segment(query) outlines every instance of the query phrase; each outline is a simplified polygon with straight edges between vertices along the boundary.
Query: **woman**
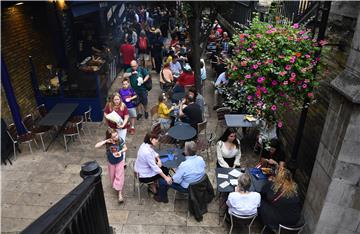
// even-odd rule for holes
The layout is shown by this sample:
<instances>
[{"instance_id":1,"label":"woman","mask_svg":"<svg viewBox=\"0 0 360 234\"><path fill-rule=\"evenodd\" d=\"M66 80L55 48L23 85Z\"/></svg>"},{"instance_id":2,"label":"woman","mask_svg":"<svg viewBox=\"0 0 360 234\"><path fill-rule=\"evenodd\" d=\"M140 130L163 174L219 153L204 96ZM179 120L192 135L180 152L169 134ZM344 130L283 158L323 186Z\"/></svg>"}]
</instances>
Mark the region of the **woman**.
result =
<instances>
[{"instance_id":1,"label":"woman","mask_svg":"<svg viewBox=\"0 0 360 234\"><path fill-rule=\"evenodd\" d=\"M124 102L128 110L130 121L130 134L135 134L135 123L137 115L136 108L138 104L138 97L135 92L130 86L130 82L128 78L124 78L122 82L122 87L119 91L119 92L121 96L122 102Z\"/></svg>"},{"instance_id":2,"label":"woman","mask_svg":"<svg viewBox=\"0 0 360 234\"><path fill-rule=\"evenodd\" d=\"M285 157L282 151L280 146L280 142L276 139L272 139L268 147L265 146L260 158L260 161L261 167L270 167L274 169L274 171L279 167L283 168L285 165Z\"/></svg>"},{"instance_id":3,"label":"woman","mask_svg":"<svg viewBox=\"0 0 360 234\"><path fill-rule=\"evenodd\" d=\"M159 101L158 108L158 113L159 119L158 119L161 125L162 130L166 130L170 128L171 122L170 113L174 108L174 106L173 106L169 109L165 103L166 101L166 97L164 94L160 94L158 98L158 103Z\"/></svg>"},{"instance_id":4,"label":"woman","mask_svg":"<svg viewBox=\"0 0 360 234\"><path fill-rule=\"evenodd\" d=\"M126 106L122 101L119 93L115 91L110 98L110 100L106 105L104 111L104 116L107 120L109 127L117 131L119 137L125 141L127 132L129 115L128 110ZM122 122L115 123L105 117L109 114L114 111L122 118Z\"/></svg>"},{"instance_id":5,"label":"woman","mask_svg":"<svg viewBox=\"0 0 360 234\"><path fill-rule=\"evenodd\" d=\"M227 168L231 168L240 167L240 161L241 155L240 142L237 138L236 133L237 133L235 128L227 128L223 135L222 135L217 143L216 147L217 149L217 167Z\"/></svg>"},{"instance_id":6,"label":"woman","mask_svg":"<svg viewBox=\"0 0 360 234\"><path fill-rule=\"evenodd\" d=\"M163 69L161 70L160 77L160 86L163 91L163 92L167 92L172 88L174 79L172 73L172 72L170 69L170 63L166 63L163 65Z\"/></svg>"},{"instance_id":7,"label":"woman","mask_svg":"<svg viewBox=\"0 0 360 234\"><path fill-rule=\"evenodd\" d=\"M159 155L153 148L158 145L158 135L151 133L147 133L144 139L144 143L142 143L139 149L137 154L137 158L135 162L135 170L139 176L139 181L145 183L153 182L159 179L159 178L163 178L168 184L171 184L172 178L166 175L161 169L162 165ZM157 193L156 184L152 183L149 188L151 192L155 194Z\"/></svg>"},{"instance_id":8,"label":"woman","mask_svg":"<svg viewBox=\"0 0 360 234\"><path fill-rule=\"evenodd\" d=\"M125 157L125 153L127 150L127 145L126 147L125 142L121 137L120 139L116 130L109 128L106 133L106 139L97 143L94 148L99 148L104 145L106 145L106 151L108 163L108 171L110 182L115 190L118 191L118 199L121 204L123 201L122 190L123 190L125 171L124 173Z\"/></svg>"},{"instance_id":9,"label":"woman","mask_svg":"<svg viewBox=\"0 0 360 234\"><path fill-rule=\"evenodd\" d=\"M229 194L228 199L226 203L228 207L228 214L234 214L242 216L246 216L253 215L257 213L257 208L260 206L261 198L260 194L257 192L250 192L249 189L251 185L251 180L250 176L246 173L245 173L240 176L238 180L238 184L235 189L235 191Z\"/></svg>"},{"instance_id":10,"label":"woman","mask_svg":"<svg viewBox=\"0 0 360 234\"><path fill-rule=\"evenodd\" d=\"M300 218L300 214L301 210L300 201L297 191L297 184L293 181L292 176L289 170L282 168L276 175L274 182L269 183L264 186L261 192L262 196L262 200L261 205L259 210L261 219L263 224L271 228L278 228L279 224L287 225L291 226L296 224Z\"/></svg>"}]
</instances>

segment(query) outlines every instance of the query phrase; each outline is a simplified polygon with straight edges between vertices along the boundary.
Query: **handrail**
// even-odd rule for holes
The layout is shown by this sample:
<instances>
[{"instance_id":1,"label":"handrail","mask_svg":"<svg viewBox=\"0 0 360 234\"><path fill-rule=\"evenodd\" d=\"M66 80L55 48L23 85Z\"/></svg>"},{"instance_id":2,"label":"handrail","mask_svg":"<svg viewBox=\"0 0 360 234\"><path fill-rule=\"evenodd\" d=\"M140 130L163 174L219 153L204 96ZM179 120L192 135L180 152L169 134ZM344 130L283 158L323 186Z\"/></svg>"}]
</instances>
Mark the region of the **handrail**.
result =
<instances>
[{"instance_id":1,"label":"handrail","mask_svg":"<svg viewBox=\"0 0 360 234\"><path fill-rule=\"evenodd\" d=\"M109 225L106 208L101 179L101 167L94 161L83 164L81 174L84 179L82 183L81 183L63 198L26 228L26 229L21 232L24 234L62 233L80 233L95 234L100 233L109 234L113 232ZM91 171L87 170L91 166Z\"/></svg>"}]
</instances>

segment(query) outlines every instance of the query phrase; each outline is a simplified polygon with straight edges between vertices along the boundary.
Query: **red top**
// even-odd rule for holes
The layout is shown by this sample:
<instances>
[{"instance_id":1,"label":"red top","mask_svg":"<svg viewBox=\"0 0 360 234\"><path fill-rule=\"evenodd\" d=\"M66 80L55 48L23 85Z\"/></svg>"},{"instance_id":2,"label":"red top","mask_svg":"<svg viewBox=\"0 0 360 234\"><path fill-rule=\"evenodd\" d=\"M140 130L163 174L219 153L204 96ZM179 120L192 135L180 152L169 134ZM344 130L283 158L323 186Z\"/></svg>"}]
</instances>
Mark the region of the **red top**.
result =
<instances>
[{"instance_id":1,"label":"red top","mask_svg":"<svg viewBox=\"0 0 360 234\"><path fill-rule=\"evenodd\" d=\"M123 110L120 110L120 108L114 109L116 113L117 113L124 119L126 115L129 115L128 110L126 106L125 105ZM110 122L112 121L107 120L107 122L110 128L115 129L117 129L117 127L116 123ZM110 108L108 104L105 106L104 113L107 114L108 114L112 112L114 110L110 109ZM126 126L123 128L127 128L129 124L129 121Z\"/></svg>"},{"instance_id":2,"label":"red top","mask_svg":"<svg viewBox=\"0 0 360 234\"><path fill-rule=\"evenodd\" d=\"M134 57L135 51L135 47L133 45L129 44L122 44L120 47L120 52L122 55L123 60L123 64L128 65L130 65L130 62L135 59Z\"/></svg>"},{"instance_id":3,"label":"red top","mask_svg":"<svg viewBox=\"0 0 360 234\"><path fill-rule=\"evenodd\" d=\"M178 82L179 85L183 86L190 85L194 85L195 83L195 79L193 71L192 73L183 72L179 77L177 82Z\"/></svg>"}]
</instances>

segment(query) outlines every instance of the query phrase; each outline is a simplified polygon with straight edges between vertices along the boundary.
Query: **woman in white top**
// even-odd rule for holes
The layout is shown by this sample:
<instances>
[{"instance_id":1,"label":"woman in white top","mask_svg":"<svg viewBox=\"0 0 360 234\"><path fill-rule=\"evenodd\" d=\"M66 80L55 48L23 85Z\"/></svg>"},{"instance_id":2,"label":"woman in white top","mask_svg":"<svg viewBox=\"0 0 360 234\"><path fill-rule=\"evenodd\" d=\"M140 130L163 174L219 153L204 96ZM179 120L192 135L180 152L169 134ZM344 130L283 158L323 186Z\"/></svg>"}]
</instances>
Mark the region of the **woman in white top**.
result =
<instances>
[{"instance_id":1,"label":"woman in white top","mask_svg":"<svg viewBox=\"0 0 360 234\"><path fill-rule=\"evenodd\" d=\"M236 129L234 128L227 128L223 135L222 135L217 143L216 147L217 149L217 167L227 168L231 168L240 167L241 150L240 146L240 142L237 138L236 133Z\"/></svg>"},{"instance_id":2,"label":"woman in white top","mask_svg":"<svg viewBox=\"0 0 360 234\"><path fill-rule=\"evenodd\" d=\"M228 213L244 216L246 216L253 215L257 213L257 209L260 205L261 199L261 195L257 192L249 192L249 189L251 185L251 180L250 176L246 173L245 173L240 176L238 180L238 184L234 192L229 193L228 199L226 203L228 207Z\"/></svg>"}]
</instances>

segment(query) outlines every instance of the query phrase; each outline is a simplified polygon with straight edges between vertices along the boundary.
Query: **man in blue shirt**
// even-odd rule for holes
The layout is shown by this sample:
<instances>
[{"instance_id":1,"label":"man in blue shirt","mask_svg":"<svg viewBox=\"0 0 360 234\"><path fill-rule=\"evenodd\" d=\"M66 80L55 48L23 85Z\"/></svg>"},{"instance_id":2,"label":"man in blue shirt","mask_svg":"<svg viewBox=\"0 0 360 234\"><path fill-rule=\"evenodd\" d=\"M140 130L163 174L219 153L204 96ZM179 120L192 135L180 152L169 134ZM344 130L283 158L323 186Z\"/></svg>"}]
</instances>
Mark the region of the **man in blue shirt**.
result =
<instances>
[{"instance_id":1,"label":"man in blue shirt","mask_svg":"<svg viewBox=\"0 0 360 234\"><path fill-rule=\"evenodd\" d=\"M190 184L200 181L205 174L205 169L206 165L202 157L196 155L196 145L195 141L185 142L184 152L186 156L186 160L180 164L178 168L177 167L176 172L172 177L173 183L169 186L166 181L162 179L159 180L159 189L158 194L154 196L154 199L159 202L168 203L168 199L167 192L168 188L170 187L179 191L179 192L186 193L188 192L188 188Z\"/></svg>"}]
</instances>

